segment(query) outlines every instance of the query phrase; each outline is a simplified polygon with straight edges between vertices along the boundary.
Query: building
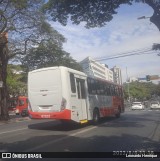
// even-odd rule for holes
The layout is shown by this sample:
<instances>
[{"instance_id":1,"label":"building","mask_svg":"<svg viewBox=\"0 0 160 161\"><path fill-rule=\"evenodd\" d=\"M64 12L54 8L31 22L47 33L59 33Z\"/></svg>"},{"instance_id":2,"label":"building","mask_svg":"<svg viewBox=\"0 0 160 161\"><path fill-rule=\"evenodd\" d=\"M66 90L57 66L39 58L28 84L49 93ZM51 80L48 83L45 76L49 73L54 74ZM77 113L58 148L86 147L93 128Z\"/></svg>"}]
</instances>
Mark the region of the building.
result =
<instances>
[{"instance_id":1,"label":"building","mask_svg":"<svg viewBox=\"0 0 160 161\"><path fill-rule=\"evenodd\" d=\"M80 62L81 67L82 65L83 72L87 74L88 76L93 77L99 78L111 81L113 82L113 73L108 67L106 64L102 64L96 61L90 57L88 57L86 58Z\"/></svg>"},{"instance_id":2,"label":"building","mask_svg":"<svg viewBox=\"0 0 160 161\"><path fill-rule=\"evenodd\" d=\"M130 77L128 80L128 82L133 82L138 81L138 78L134 77Z\"/></svg>"},{"instance_id":3,"label":"building","mask_svg":"<svg viewBox=\"0 0 160 161\"><path fill-rule=\"evenodd\" d=\"M114 83L122 85L122 78L121 69L119 67L115 66L112 68L111 69L113 72L113 77Z\"/></svg>"}]
</instances>

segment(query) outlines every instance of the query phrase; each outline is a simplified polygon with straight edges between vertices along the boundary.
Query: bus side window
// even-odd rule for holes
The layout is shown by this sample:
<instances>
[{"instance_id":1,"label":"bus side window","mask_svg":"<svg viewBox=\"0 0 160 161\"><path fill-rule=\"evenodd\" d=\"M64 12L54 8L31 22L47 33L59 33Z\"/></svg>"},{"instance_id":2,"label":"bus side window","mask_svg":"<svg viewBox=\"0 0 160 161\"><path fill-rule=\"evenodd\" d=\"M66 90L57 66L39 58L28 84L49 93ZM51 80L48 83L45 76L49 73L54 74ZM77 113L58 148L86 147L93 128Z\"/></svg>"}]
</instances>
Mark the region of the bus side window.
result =
<instances>
[{"instance_id":1,"label":"bus side window","mask_svg":"<svg viewBox=\"0 0 160 161\"><path fill-rule=\"evenodd\" d=\"M86 98L86 94L85 91L86 93L85 88L85 81L81 79L80 81L81 89L81 98L84 99Z\"/></svg>"},{"instance_id":2,"label":"bus side window","mask_svg":"<svg viewBox=\"0 0 160 161\"><path fill-rule=\"evenodd\" d=\"M118 96L119 96L118 91L118 86L115 86L115 95Z\"/></svg>"},{"instance_id":3,"label":"bus side window","mask_svg":"<svg viewBox=\"0 0 160 161\"><path fill-rule=\"evenodd\" d=\"M111 84L110 87L110 95L113 96L113 89Z\"/></svg>"},{"instance_id":4,"label":"bus side window","mask_svg":"<svg viewBox=\"0 0 160 161\"><path fill-rule=\"evenodd\" d=\"M91 92L92 94L96 94L96 81L93 79L91 79L91 90L92 88Z\"/></svg>"},{"instance_id":5,"label":"bus side window","mask_svg":"<svg viewBox=\"0 0 160 161\"><path fill-rule=\"evenodd\" d=\"M75 82L75 78L73 73L70 73L70 79L71 89L72 93L76 93L76 87Z\"/></svg>"},{"instance_id":6,"label":"bus side window","mask_svg":"<svg viewBox=\"0 0 160 161\"><path fill-rule=\"evenodd\" d=\"M87 78L88 91L88 92L90 95L92 91L91 86L91 79L89 78Z\"/></svg>"},{"instance_id":7,"label":"bus side window","mask_svg":"<svg viewBox=\"0 0 160 161\"><path fill-rule=\"evenodd\" d=\"M76 78L77 90L78 95L78 99L80 99L80 87L79 80L80 79Z\"/></svg>"},{"instance_id":8,"label":"bus side window","mask_svg":"<svg viewBox=\"0 0 160 161\"><path fill-rule=\"evenodd\" d=\"M96 94L100 95L100 91L101 93L100 88L100 82L98 81L97 80L95 84L96 86Z\"/></svg>"},{"instance_id":9,"label":"bus side window","mask_svg":"<svg viewBox=\"0 0 160 161\"><path fill-rule=\"evenodd\" d=\"M119 87L118 90L118 96L121 97L121 91Z\"/></svg>"},{"instance_id":10,"label":"bus side window","mask_svg":"<svg viewBox=\"0 0 160 161\"><path fill-rule=\"evenodd\" d=\"M105 95L108 96L110 95L109 86L110 85L106 84L105 89Z\"/></svg>"},{"instance_id":11,"label":"bus side window","mask_svg":"<svg viewBox=\"0 0 160 161\"><path fill-rule=\"evenodd\" d=\"M123 97L123 93L122 88L118 89L120 90L120 97Z\"/></svg>"},{"instance_id":12,"label":"bus side window","mask_svg":"<svg viewBox=\"0 0 160 161\"><path fill-rule=\"evenodd\" d=\"M101 82L100 85L100 94L103 95L105 94L105 88L104 90L105 87L103 82Z\"/></svg>"}]
</instances>

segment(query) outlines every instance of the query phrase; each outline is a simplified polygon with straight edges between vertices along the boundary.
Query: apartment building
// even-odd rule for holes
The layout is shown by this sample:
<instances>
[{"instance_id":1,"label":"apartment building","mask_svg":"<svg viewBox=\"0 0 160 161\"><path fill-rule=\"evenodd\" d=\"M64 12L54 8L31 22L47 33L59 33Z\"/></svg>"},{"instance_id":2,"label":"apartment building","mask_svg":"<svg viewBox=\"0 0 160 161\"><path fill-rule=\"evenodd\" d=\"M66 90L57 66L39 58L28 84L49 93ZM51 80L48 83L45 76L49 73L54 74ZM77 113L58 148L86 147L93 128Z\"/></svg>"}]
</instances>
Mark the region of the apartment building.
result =
<instances>
[{"instance_id":1,"label":"apartment building","mask_svg":"<svg viewBox=\"0 0 160 161\"><path fill-rule=\"evenodd\" d=\"M93 77L99 78L111 81L112 83L113 81L113 71L110 70L106 64L102 64L96 61L90 57L88 57L86 58L80 62L80 66L81 65L83 70L88 76Z\"/></svg>"},{"instance_id":2,"label":"apartment building","mask_svg":"<svg viewBox=\"0 0 160 161\"><path fill-rule=\"evenodd\" d=\"M114 83L122 85L122 78L121 69L119 67L115 66L112 68L111 69L113 72L113 77Z\"/></svg>"}]
</instances>

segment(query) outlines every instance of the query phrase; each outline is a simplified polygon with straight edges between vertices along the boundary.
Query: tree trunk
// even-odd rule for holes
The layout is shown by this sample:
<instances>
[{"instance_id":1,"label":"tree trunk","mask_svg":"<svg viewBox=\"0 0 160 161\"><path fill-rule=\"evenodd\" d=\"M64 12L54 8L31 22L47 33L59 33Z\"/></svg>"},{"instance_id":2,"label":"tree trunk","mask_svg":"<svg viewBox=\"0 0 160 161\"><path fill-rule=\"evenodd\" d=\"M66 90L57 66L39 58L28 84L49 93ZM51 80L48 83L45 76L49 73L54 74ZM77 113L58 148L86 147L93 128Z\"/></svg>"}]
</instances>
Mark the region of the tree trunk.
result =
<instances>
[{"instance_id":1,"label":"tree trunk","mask_svg":"<svg viewBox=\"0 0 160 161\"><path fill-rule=\"evenodd\" d=\"M8 108L8 97L6 81L7 76L7 72L8 56L8 50L7 41L6 37L1 35L0 38L0 81L4 82L3 83L2 87L0 87L0 120L7 120L9 119Z\"/></svg>"}]
</instances>

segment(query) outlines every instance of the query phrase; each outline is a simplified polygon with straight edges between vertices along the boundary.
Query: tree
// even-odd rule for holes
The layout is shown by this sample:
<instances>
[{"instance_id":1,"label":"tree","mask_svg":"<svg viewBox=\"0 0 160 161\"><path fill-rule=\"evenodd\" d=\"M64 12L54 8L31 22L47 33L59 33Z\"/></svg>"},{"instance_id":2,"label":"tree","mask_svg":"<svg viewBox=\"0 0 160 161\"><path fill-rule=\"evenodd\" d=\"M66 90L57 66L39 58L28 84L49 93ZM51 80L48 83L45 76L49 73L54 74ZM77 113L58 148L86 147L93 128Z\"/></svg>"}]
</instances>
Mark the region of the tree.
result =
<instances>
[{"instance_id":1,"label":"tree","mask_svg":"<svg viewBox=\"0 0 160 161\"><path fill-rule=\"evenodd\" d=\"M160 30L160 1L158 0L107 0L59 0L49 0L44 6L44 11L51 16L53 21L59 21L61 24L66 25L69 18L74 24L78 24L81 22L86 22L86 27L88 28L97 27L101 27L107 24L105 23L108 22L112 20L113 16L113 14L117 14L116 9L122 4L127 4L131 5L134 2L140 2L148 4L154 11L153 15L150 17L150 21L156 25L159 30Z\"/></svg>"},{"instance_id":2,"label":"tree","mask_svg":"<svg viewBox=\"0 0 160 161\"><path fill-rule=\"evenodd\" d=\"M27 74L23 72L23 69L21 65L15 65L9 64L7 68L7 82L8 92L10 96L15 97L19 95L26 95L27 87L27 80L25 78L25 74Z\"/></svg>"},{"instance_id":3,"label":"tree","mask_svg":"<svg viewBox=\"0 0 160 161\"><path fill-rule=\"evenodd\" d=\"M156 91L156 93L159 97L160 95L160 82L157 86Z\"/></svg>"},{"instance_id":4,"label":"tree","mask_svg":"<svg viewBox=\"0 0 160 161\"><path fill-rule=\"evenodd\" d=\"M136 81L138 82L133 82L129 83L129 87L130 95L134 100L135 98L142 101L145 100L149 99L153 96L152 95L158 94L157 90L159 86L150 82L140 82ZM128 85L126 84L124 84L124 90L125 98L129 97L128 96Z\"/></svg>"},{"instance_id":5,"label":"tree","mask_svg":"<svg viewBox=\"0 0 160 161\"><path fill-rule=\"evenodd\" d=\"M0 120L2 117L1 116L5 116L3 118L6 119L8 118L8 112L6 108L3 107L6 107L7 101L6 102L7 98L7 92L6 77L7 77L6 74L8 59L8 47L7 42L8 42L7 38L6 33L0 33L0 80L2 83L2 87L0 87L0 115Z\"/></svg>"},{"instance_id":6,"label":"tree","mask_svg":"<svg viewBox=\"0 0 160 161\"><path fill-rule=\"evenodd\" d=\"M0 81L4 82L3 83L3 87L0 90L0 119L4 119L6 120L9 118L7 110L8 105L7 104L7 86L6 82L7 76L7 68L8 60L12 58L16 58L22 59L28 52L33 46L36 46L45 41L50 41L60 47L62 46L62 44L65 40L63 36L61 35L56 31L47 23L46 18L42 12L41 11L42 5L44 5L44 1L42 0L20 0L22 1L16 0L1 0L0 3ZM5 37L6 33L8 33L9 40ZM9 41L8 45L7 43Z\"/></svg>"},{"instance_id":7,"label":"tree","mask_svg":"<svg viewBox=\"0 0 160 161\"><path fill-rule=\"evenodd\" d=\"M160 50L160 44L153 44L152 49L155 50ZM160 56L160 53L158 53L158 56Z\"/></svg>"},{"instance_id":8,"label":"tree","mask_svg":"<svg viewBox=\"0 0 160 161\"><path fill-rule=\"evenodd\" d=\"M22 64L29 70L27 71L32 70L45 67L58 66L62 65L68 67L78 70L81 70L81 68L79 64L71 57L70 57L69 53L66 52L61 49L63 48L61 48L52 42L50 41L47 42L43 42L36 47L32 48L29 50L27 55L22 59Z\"/></svg>"}]
</instances>

